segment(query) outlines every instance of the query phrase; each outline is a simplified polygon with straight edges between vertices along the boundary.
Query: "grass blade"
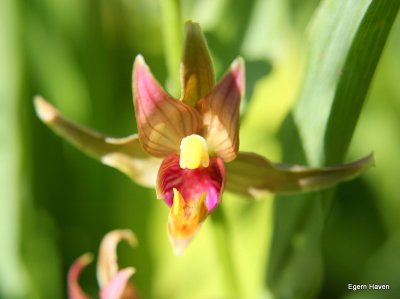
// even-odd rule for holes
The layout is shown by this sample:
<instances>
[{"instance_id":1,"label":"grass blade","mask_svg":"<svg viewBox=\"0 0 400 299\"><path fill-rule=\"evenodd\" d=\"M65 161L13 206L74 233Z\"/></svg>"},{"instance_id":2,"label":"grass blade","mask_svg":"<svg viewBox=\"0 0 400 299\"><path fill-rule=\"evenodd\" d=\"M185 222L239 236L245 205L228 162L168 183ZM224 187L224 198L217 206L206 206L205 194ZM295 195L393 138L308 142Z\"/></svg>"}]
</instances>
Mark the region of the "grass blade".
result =
<instances>
[{"instance_id":1,"label":"grass blade","mask_svg":"<svg viewBox=\"0 0 400 299\"><path fill-rule=\"evenodd\" d=\"M308 64L297 104L292 114L288 116L281 131L285 162L307 163L316 166L341 162L347 150L379 58L399 8L400 2L396 0L349 1L345 0L326 0L321 3L313 20L310 32ZM267 284L277 297L288 298L311 298L316 296L323 280L322 254L320 248L320 240L323 230L325 211L334 192L328 190L323 192L297 196L288 200L280 196L276 201L274 211L275 215L274 232L268 270Z\"/></svg>"}]
</instances>

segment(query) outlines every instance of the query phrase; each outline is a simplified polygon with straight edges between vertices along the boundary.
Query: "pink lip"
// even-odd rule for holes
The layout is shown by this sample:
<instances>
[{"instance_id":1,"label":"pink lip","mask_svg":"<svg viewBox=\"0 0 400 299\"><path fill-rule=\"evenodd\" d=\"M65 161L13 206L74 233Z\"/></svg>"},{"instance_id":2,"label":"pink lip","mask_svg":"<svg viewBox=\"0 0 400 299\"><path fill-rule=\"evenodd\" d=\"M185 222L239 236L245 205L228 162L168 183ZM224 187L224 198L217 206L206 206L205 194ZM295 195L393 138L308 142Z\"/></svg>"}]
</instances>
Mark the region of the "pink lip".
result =
<instances>
[{"instance_id":1,"label":"pink lip","mask_svg":"<svg viewBox=\"0 0 400 299\"><path fill-rule=\"evenodd\" d=\"M221 158L215 157L211 158L209 166L205 168L201 167L193 170L187 169L183 169L179 167L179 155L175 154L170 154L162 163L158 175L157 182L159 194L159 197L163 198L167 205L172 206L173 200L173 188L176 188L182 195L185 201L192 199L197 200L201 193L206 192L206 206L209 213L218 206L221 195L223 193L225 178L225 170L223 162Z\"/></svg>"}]
</instances>

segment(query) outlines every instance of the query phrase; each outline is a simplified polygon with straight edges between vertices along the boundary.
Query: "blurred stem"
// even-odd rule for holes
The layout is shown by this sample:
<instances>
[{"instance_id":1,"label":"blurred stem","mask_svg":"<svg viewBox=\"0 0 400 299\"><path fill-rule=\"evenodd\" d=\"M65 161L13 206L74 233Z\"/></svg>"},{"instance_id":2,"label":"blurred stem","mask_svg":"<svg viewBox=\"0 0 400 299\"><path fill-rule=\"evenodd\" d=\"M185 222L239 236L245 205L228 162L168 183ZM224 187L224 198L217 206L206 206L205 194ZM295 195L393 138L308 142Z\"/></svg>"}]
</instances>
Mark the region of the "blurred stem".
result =
<instances>
[{"instance_id":1,"label":"blurred stem","mask_svg":"<svg viewBox=\"0 0 400 299\"><path fill-rule=\"evenodd\" d=\"M232 256L231 249L231 241L229 229L224 213L221 207L218 207L211 215L213 222L213 227L216 249L220 263L224 273L224 277L226 286L230 293L230 298L242 298L242 293L240 288L239 281L237 277Z\"/></svg>"},{"instance_id":2,"label":"blurred stem","mask_svg":"<svg viewBox=\"0 0 400 299\"><path fill-rule=\"evenodd\" d=\"M22 197L24 193L26 169L22 172L22 156L25 149L21 147L21 134L20 107L22 97L23 71L23 55L22 51L21 8L19 1L0 1L0 43L1 47L0 54L0 59L2 66L0 70L0 161L2 169L0 173L0 258L0 298L26 298L28 292L27 281L28 276L25 270L25 266L21 260L21 213Z\"/></svg>"},{"instance_id":3,"label":"blurred stem","mask_svg":"<svg viewBox=\"0 0 400 299\"><path fill-rule=\"evenodd\" d=\"M161 10L162 24L165 56L168 74L167 87L169 92L176 97L179 97L179 88L180 84L179 69L182 41L182 24L180 10L180 0L160 0L159 2Z\"/></svg>"}]
</instances>

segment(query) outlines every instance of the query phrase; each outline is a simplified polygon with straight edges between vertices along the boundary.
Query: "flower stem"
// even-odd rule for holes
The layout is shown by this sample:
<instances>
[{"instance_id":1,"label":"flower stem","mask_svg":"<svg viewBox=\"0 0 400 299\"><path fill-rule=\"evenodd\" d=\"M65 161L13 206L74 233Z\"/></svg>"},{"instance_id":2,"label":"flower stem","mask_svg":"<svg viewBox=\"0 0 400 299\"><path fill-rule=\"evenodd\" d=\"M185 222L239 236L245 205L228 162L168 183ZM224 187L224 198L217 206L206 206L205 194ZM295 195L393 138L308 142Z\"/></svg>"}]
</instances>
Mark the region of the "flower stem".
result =
<instances>
[{"instance_id":1,"label":"flower stem","mask_svg":"<svg viewBox=\"0 0 400 299\"><path fill-rule=\"evenodd\" d=\"M180 10L180 0L160 0L159 2L161 10L164 45L164 49L168 75L167 87L169 92L176 97L179 97L179 85L180 87L179 69L182 41L182 24Z\"/></svg>"},{"instance_id":2,"label":"flower stem","mask_svg":"<svg viewBox=\"0 0 400 299\"><path fill-rule=\"evenodd\" d=\"M229 292L230 298L242 298L242 295L240 287L238 278L236 273L233 259L231 251L231 241L229 229L227 221L221 206L211 213L211 217L213 221L213 228L215 240L215 243L219 260L223 270L226 287Z\"/></svg>"}]
</instances>

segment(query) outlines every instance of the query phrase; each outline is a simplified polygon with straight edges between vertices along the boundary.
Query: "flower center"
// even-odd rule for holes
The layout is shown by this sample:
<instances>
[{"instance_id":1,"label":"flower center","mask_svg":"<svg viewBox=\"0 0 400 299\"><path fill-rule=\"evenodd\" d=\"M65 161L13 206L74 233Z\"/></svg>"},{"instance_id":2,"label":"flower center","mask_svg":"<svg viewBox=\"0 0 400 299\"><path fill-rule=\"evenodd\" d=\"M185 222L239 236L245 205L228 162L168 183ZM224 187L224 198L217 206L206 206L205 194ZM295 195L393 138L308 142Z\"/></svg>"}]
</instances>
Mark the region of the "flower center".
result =
<instances>
[{"instance_id":1,"label":"flower center","mask_svg":"<svg viewBox=\"0 0 400 299\"><path fill-rule=\"evenodd\" d=\"M180 149L180 159L179 164L181 168L196 169L200 167L209 167L209 162L208 147L204 138L196 134L192 134L192 135L185 137L181 140Z\"/></svg>"}]
</instances>

